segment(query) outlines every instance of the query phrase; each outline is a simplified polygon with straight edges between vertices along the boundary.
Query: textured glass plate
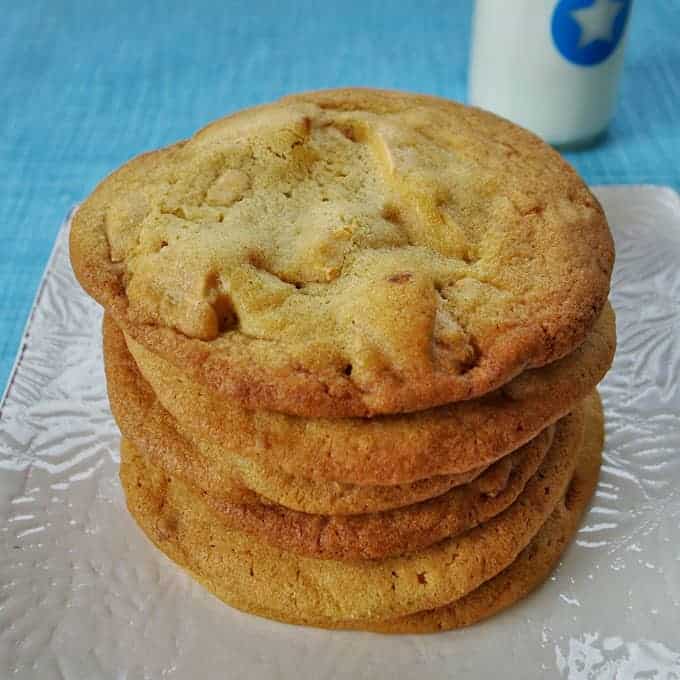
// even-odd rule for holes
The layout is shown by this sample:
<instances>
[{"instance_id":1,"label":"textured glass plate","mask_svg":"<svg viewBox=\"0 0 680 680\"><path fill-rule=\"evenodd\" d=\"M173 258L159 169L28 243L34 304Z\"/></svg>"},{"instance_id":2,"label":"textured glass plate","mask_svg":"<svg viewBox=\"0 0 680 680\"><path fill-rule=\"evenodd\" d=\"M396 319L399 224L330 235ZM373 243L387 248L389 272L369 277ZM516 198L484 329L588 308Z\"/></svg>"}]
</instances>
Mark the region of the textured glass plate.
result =
<instances>
[{"instance_id":1,"label":"textured glass plate","mask_svg":"<svg viewBox=\"0 0 680 680\"><path fill-rule=\"evenodd\" d=\"M212 597L152 547L127 515L117 477L118 437L106 400L100 348L100 310L75 284L67 258L67 227L61 231L39 293L0 413L0 678L78 679L199 678L391 678L498 677L633 678L680 678L680 197L671 190L648 187L611 187L596 190L608 213L618 247L612 297L618 316L619 347L614 367L602 387L607 413L607 442L604 467L597 495L575 542L550 580L527 600L490 620L466 630L436 635L391 637L360 633L330 632L278 624L237 612Z\"/></svg>"}]
</instances>

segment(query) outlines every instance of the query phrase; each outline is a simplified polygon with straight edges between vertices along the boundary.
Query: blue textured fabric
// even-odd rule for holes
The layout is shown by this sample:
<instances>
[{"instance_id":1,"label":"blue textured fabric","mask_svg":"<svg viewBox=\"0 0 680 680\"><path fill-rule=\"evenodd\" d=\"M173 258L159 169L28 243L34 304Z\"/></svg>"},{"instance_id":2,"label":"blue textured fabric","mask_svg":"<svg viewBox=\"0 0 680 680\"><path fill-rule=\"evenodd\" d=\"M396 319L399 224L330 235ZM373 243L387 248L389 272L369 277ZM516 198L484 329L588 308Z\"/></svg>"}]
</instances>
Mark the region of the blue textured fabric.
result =
<instances>
[{"instance_id":1,"label":"blue textured fabric","mask_svg":"<svg viewBox=\"0 0 680 680\"><path fill-rule=\"evenodd\" d=\"M290 91L355 84L421 91L465 99L471 3L467 0L328 0L324 2L257 0L239 3L228 0L32 0L28 2L0 0L0 242L0 386L5 384L34 294L57 230L70 206L85 197L102 177L133 155L187 136L204 123L233 110L272 99ZM680 130L677 107L680 102L680 0L638 0L634 7L619 109L607 139L598 148L566 154L589 183L653 183L680 186Z\"/></svg>"}]
</instances>

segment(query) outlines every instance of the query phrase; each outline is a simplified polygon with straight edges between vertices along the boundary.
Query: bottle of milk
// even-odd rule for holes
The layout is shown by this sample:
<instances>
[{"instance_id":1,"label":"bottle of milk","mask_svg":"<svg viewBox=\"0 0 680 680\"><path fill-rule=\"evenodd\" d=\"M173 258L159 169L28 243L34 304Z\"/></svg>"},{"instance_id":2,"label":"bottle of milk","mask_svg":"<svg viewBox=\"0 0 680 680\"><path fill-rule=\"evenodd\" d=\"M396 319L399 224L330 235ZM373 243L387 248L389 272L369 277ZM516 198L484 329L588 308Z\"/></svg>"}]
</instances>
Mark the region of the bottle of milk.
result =
<instances>
[{"instance_id":1,"label":"bottle of milk","mask_svg":"<svg viewBox=\"0 0 680 680\"><path fill-rule=\"evenodd\" d=\"M566 146L586 145L596 140L606 128L613 114L632 0L476 0L469 79L469 103L492 111L533 131L551 144Z\"/></svg>"}]
</instances>

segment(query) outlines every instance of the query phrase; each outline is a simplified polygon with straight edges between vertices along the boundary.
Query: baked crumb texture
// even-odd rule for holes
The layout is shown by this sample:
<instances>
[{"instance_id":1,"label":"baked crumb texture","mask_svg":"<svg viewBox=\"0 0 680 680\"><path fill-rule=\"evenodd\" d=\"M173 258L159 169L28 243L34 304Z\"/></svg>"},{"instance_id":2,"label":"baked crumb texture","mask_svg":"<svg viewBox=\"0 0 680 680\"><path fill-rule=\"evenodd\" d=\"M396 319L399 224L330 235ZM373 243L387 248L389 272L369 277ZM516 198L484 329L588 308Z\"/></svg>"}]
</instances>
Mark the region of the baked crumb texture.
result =
<instances>
[{"instance_id":1,"label":"baked crumb texture","mask_svg":"<svg viewBox=\"0 0 680 680\"><path fill-rule=\"evenodd\" d=\"M218 120L187 141L133 160L102 183L75 215L71 243L74 270L84 287L101 302L131 336L215 390L249 407L262 407L305 416L360 416L416 410L477 396L508 381L520 371L559 359L583 341L606 302L613 259L612 240L600 205L570 166L538 138L489 113L431 97L367 90L338 90L295 96Z\"/></svg>"}]
</instances>

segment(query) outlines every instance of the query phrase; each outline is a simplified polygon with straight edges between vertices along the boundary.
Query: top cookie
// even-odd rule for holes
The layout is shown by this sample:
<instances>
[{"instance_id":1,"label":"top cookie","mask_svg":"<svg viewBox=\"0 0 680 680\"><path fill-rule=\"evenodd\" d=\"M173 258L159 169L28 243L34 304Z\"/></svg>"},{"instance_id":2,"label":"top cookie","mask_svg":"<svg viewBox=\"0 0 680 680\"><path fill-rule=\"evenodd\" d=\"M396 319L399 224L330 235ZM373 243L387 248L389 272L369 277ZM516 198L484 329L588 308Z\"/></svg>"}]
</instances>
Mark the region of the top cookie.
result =
<instances>
[{"instance_id":1,"label":"top cookie","mask_svg":"<svg viewBox=\"0 0 680 680\"><path fill-rule=\"evenodd\" d=\"M78 279L131 336L213 388L248 407L262 407L305 416L360 416L416 410L478 396L504 383L525 368L539 366L564 356L584 339L607 298L614 250L602 208L570 166L554 151L531 134L491 114L445 100L397 92L345 89L298 95L229 116L208 126L188 141L136 158L102 182L77 212L71 232L71 258Z\"/></svg>"}]
</instances>

